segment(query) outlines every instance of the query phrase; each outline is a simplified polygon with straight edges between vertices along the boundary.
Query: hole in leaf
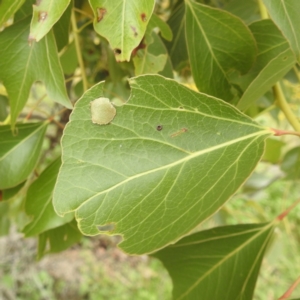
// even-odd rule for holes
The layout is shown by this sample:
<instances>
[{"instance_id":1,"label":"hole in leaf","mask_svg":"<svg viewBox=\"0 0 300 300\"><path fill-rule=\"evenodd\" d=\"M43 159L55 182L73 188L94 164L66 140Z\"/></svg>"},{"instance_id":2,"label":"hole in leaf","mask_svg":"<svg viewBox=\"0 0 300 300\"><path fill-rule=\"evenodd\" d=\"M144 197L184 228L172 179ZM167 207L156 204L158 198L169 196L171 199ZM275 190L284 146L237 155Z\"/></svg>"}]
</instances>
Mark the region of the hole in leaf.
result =
<instances>
[{"instance_id":1,"label":"hole in leaf","mask_svg":"<svg viewBox=\"0 0 300 300\"><path fill-rule=\"evenodd\" d=\"M97 21L99 22L103 19L105 14L106 14L107 10L104 8L97 8Z\"/></svg>"},{"instance_id":2,"label":"hole in leaf","mask_svg":"<svg viewBox=\"0 0 300 300\"><path fill-rule=\"evenodd\" d=\"M163 126L161 125L159 125L156 127L157 131L161 131L163 128Z\"/></svg>"},{"instance_id":3,"label":"hole in leaf","mask_svg":"<svg viewBox=\"0 0 300 300\"><path fill-rule=\"evenodd\" d=\"M100 232L110 232L114 230L115 228L115 224L111 223L112 224L109 224L98 226L97 227Z\"/></svg>"},{"instance_id":4,"label":"hole in leaf","mask_svg":"<svg viewBox=\"0 0 300 300\"><path fill-rule=\"evenodd\" d=\"M115 48L117 49L114 49L115 54L118 55L122 53L121 49Z\"/></svg>"}]
</instances>

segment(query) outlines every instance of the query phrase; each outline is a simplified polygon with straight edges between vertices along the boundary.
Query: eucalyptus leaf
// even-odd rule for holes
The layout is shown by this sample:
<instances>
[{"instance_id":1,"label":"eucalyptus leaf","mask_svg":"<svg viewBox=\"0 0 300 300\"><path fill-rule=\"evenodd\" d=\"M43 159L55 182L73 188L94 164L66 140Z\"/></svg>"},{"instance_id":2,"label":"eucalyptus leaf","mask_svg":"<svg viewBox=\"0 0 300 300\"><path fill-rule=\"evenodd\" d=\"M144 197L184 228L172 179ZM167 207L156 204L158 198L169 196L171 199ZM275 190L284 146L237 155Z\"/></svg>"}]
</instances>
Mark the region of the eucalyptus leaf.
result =
<instances>
[{"instance_id":1,"label":"eucalyptus leaf","mask_svg":"<svg viewBox=\"0 0 300 300\"><path fill-rule=\"evenodd\" d=\"M101 233L120 234L124 239L120 245L123 250L132 254L139 254L152 252L178 239L219 209L248 177L263 154L265 138L270 135L271 131L258 125L233 107L218 99L191 90L175 81L156 75L146 75L130 79L131 97L122 107L117 107L117 115L109 125L101 127L92 123L89 103L103 94L103 83L99 83L85 93L77 103L65 130L62 145L63 152L62 165L55 188L53 201L56 212L61 216L74 210L79 227L83 234L94 235Z\"/></svg>"},{"instance_id":2,"label":"eucalyptus leaf","mask_svg":"<svg viewBox=\"0 0 300 300\"><path fill-rule=\"evenodd\" d=\"M219 227L193 234L184 238L175 244L166 247L153 255L161 260L171 275L173 283L173 299L177 300L212 299L218 299L227 300L238 299L249 300L253 299L253 293L258 274L264 253L271 238L274 230L274 223L267 223L265 224L250 224Z\"/></svg>"},{"instance_id":3,"label":"eucalyptus leaf","mask_svg":"<svg viewBox=\"0 0 300 300\"><path fill-rule=\"evenodd\" d=\"M33 5L33 13L30 28L30 32L29 39L31 40L40 41L52 28L55 23L59 20L70 3L71 0L62 0L58 1L50 0L41 0L43 1L38 1L36 5Z\"/></svg>"},{"instance_id":4,"label":"eucalyptus leaf","mask_svg":"<svg viewBox=\"0 0 300 300\"><path fill-rule=\"evenodd\" d=\"M299 16L300 8L300 0L284 0L286 1L278 0L263 0L267 8L270 15L273 20L283 33L289 42L299 64L300 62L300 20Z\"/></svg>"},{"instance_id":5,"label":"eucalyptus leaf","mask_svg":"<svg viewBox=\"0 0 300 300\"><path fill-rule=\"evenodd\" d=\"M64 224L70 222L75 216L72 214L65 215L63 218L57 215L54 210L52 202L52 197L53 191L57 176L61 163L60 157L52 162L34 182L32 183L27 192L26 200L25 205L25 211L32 219L30 223L26 225L26 227L22 230L26 237L37 235L52 228L58 227Z\"/></svg>"},{"instance_id":6,"label":"eucalyptus leaf","mask_svg":"<svg viewBox=\"0 0 300 300\"><path fill-rule=\"evenodd\" d=\"M196 86L200 91L223 99L229 101L233 99L232 89L227 72L234 69L243 74L249 71L253 64L256 58L256 46L255 41L248 27L237 17L223 10L217 9L188 0L186 3L186 34L189 56L193 75Z\"/></svg>"},{"instance_id":7,"label":"eucalyptus leaf","mask_svg":"<svg viewBox=\"0 0 300 300\"><path fill-rule=\"evenodd\" d=\"M7 201L11 199L17 195L22 189L24 186L26 181L23 182L16 186L11 188L2 190L2 199L3 201Z\"/></svg>"},{"instance_id":8,"label":"eucalyptus leaf","mask_svg":"<svg viewBox=\"0 0 300 300\"><path fill-rule=\"evenodd\" d=\"M169 25L165 22L158 16L154 14L152 14L148 27L155 28L153 27L158 27L160 30L161 36L168 41L171 41L173 37L173 34L171 29Z\"/></svg>"},{"instance_id":9,"label":"eucalyptus leaf","mask_svg":"<svg viewBox=\"0 0 300 300\"><path fill-rule=\"evenodd\" d=\"M29 26L30 18L26 18L9 27L0 33L0 55L1 59L0 78L6 88L10 102L11 114L11 123L13 128L19 114L26 103L28 98L31 86L36 80L41 80L45 85L50 98L68 108L73 108L65 89L63 73L59 61L53 33L51 32L42 40L39 43L33 42L31 46L28 44Z\"/></svg>"},{"instance_id":10,"label":"eucalyptus leaf","mask_svg":"<svg viewBox=\"0 0 300 300\"><path fill-rule=\"evenodd\" d=\"M34 169L39 158L45 132L47 128L47 122L43 123L36 123L18 124L15 129L16 133L13 134L9 125L0 126L0 189L6 189L15 187L24 181Z\"/></svg>"},{"instance_id":11,"label":"eucalyptus leaf","mask_svg":"<svg viewBox=\"0 0 300 300\"><path fill-rule=\"evenodd\" d=\"M155 2L154 0L134 0L128 1L118 0L114 1L102 0L89 0L95 16L94 21L94 27L96 32L107 39L114 50L117 61L129 61L132 51L140 44L145 32L153 11Z\"/></svg>"}]
</instances>

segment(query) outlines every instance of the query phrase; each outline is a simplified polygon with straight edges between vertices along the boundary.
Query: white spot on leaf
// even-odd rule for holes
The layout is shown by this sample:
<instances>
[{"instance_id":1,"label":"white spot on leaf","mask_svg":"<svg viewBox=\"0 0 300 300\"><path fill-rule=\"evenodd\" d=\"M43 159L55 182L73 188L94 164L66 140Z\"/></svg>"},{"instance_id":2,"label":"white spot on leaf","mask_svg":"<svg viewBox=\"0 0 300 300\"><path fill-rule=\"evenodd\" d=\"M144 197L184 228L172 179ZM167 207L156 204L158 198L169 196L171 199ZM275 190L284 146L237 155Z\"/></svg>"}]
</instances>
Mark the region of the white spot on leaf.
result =
<instances>
[{"instance_id":1,"label":"white spot on leaf","mask_svg":"<svg viewBox=\"0 0 300 300\"><path fill-rule=\"evenodd\" d=\"M91 112L92 122L101 125L105 125L111 122L114 118L116 114L116 110L114 106L109 100L108 98L101 97L94 100L90 102L91 108Z\"/></svg>"}]
</instances>

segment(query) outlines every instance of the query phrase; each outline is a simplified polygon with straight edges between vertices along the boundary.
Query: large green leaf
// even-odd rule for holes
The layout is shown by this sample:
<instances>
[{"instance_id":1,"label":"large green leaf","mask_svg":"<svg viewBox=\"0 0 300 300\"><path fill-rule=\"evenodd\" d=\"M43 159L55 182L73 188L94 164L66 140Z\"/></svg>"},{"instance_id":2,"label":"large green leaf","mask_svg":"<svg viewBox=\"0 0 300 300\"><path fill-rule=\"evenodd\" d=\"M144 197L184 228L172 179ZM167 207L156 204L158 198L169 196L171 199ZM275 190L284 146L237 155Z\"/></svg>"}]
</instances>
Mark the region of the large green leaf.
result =
<instances>
[{"instance_id":1,"label":"large green leaf","mask_svg":"<svg viewBox=\"0 0 300 300\"><path fill-rule=\"evenodd\" d=\"M130 79L131 97L125 105L117 108L117 113L110 125L102 126L93 124L91 120L90 101L103 96L103 82L90 89L77 103L66 128L62 142L63 154L62 165L54 192L54 208L60 216L75 210L80 230L87 235L95 235L101 232L123 235L124 240L119 246L127 252L138 254L151 252L181 237L220 208L245 180L252 171L263 153L265 138L270 135L270 130L261 127L233 107L218 99L191 90L175 81L156 75L146 75Z\"/></svg>"},{"instance_id":2,"label":"large green leaf","mask_svg":"<svg viewBox=\"0 0 300 300\"><path fill-rule=\"evenodd\" d=\"M115 52L116 58L119 61L129 61L133 49L137 47L142 40L153 11L155 2L154 0L119 0L115 1L105 0L89 0L95 16L94 23L95 30L102 36L106 38Z\"/></svg>"},{"instance_id":3,"label":"large green leaf","mask_svg":"<svg viewBox=\"0 0 300 300\"><path fill-rule=\"evenodd\" d=\"M234 69L243 74L250 70L256 58L256 46L255 41L248 27L237 17L225 11L200 4L188 0L186 3L186 34L189 56L193 75L196 85L200 91L223 99L229 101L233 99L232 88L228 77L227 72Z\"/></svg>"},{"instance_id":4,"label":"large green leaf","mask_svg":"<svg viewBox=\"0 0 300 300\"><path fill-rule=\"evenodd\" d=\"M77 224L75 220L56 228L46 231L39 235L38 250L38 257L39 259L45 255L49 253L55 253L60 252L67 249L74 244L80 241L82 235L78 229Z\"/></svg>"},{"instance_id":5,"label":"large green leaf","mask_svg":"<svg viewBox=\"0 0 300 300\"><path fill-rule=\"evenodd\" d=\"M263 256L269 241L271 239L274 227L273 223L265 224L252 224L221 227L215 228L197 233L186 237L175 244L167 247L153 255L161 260L171 275L173 282L173 299L179 300L210 299L216 299L229 300L236 299L251 300Z\"/></svg>"},{"instance_id":6,"label":"large green leaf","mask_svg":"<svg viewBox=\"0 0 300 300\"><path fill-rule=\"evenodd\" d=\"M15 134L12 133L10 126L0 126L0 189L6 189L14 187L22 182L27 178L34 168L39 158L44 136L48 123L32 123L28 124L21 124L17 125Z\"/></svg>"},{"instance_id":7,"label":"large green leaf","mask_svg":"<svg viewBox=\"0 0 300 300\"><path fill-rule=\"evenodd\" d=\"M53 191L57 176L61 163L60 157L53 162L46 169L39 177L39 178L32 183L27 192L25 207L27 215L32 216L32 221L22 230L26 237L37 235L43 232L48 230L62 225L69 222L74 218L73 214L66 215L62 218L57 215L54 210L52 202L52 197Z\"/></svg>"},{"instance_id":8,"label":"large green leaf","mask_svg":"<svg viewBox=\"0 0 300 300\"><path fill-rule=\"evenodd\" d=\"M257 59L251 70L245 75L238 78L235 82L240 85L244 93L237 106L242 110L245 110L259 98L263 95L279 80L290 70L295 63L292 51L291 51L288 43L276 26L271 20L262 20L257 22L252 23L249 27L256 40L258 51Z\"/></svg>"},{"instance_id":9,"label":"large green leaf","mask_svg":"<svg viewBox=\"0 0 300 300\"><path fill-rule=\"evenodd\" d=\"M60 18L64 12L67 8L71 0L62 0L58 1L52 0L44 0L40 1L39 0L37 5L33 5L33 13L30 28L30 32L29 39L32 40L39 41L50 31L53 26Z\"/></svg>"},{"instance_id":10,"label":"large green leaf","mask_svg":"<svg viewBox=\"0 0 300 300\"><path fill-rule=\"evenodd\" d=\"M267 8L269 13L276 24L281 30L285 36L288 40L295 55L297 59L298 63L300 63L300 19L299 15L300 9L300 0L263 0Z\"/></svg>"},{"instance_id":11,"label":"large green leaf","mask_svg":"<svg viewBox=\"0 0 300 300\"><path fill-rule=\"evenodd\" d=\"M11 110L11 121L13 126L19 114L23 108L27 100L31 86L36 80L41 80L45 85L50 98L59 103L71 109L72 106L66 92L63 74L59 61L53 33L51 32L42 40L39 43L33 42L31 46L28 44L29 26L30 18L26 18L9 27L0 33L0 55L1 59L0 78L5 86L9 97Z\"/></svg>"},{"instance_id":12,"label":"large green leaf","mask_svg":"<svg viewBox=\"0 0 300 300\"><path fill-rule=\"evenodd\" d=\"M21 7L25 0L4 0L0 1L0 27L10 18L14 15L15 12Z\"/></svg>"}]
</instances>

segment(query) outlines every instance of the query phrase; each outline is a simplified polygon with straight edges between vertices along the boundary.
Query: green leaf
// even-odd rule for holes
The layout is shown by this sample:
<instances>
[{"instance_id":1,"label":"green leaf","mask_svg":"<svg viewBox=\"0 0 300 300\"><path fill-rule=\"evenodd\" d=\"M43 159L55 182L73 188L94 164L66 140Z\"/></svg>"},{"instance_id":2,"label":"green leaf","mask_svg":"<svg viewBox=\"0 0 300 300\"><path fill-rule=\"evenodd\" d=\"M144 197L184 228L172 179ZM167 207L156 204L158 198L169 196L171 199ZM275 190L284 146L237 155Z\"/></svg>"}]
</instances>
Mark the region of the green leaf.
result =
<instances>
[{"instance_id":1,"label":"green leaf","mask_svg":"<svg viewBox=\"0 0 300 300\"><path fill-rule=\"evenodd\" d=\"M69 1L70 3L65 11L58 21L54 24L53 29L57 46L59 52L66 46L67 46L69 42L69 38L70 22L73 3Z\"/></svg>"},{"instance_id":2,"label":"green leaf","mask_svg":"<svg viewBox=\"0 0 300 300\"><path fill-rule=\"evenodd\" d=\"M255 41L248 27L238 18L224 11L190 1L186 1L186 33L187 43L191 66L194 79L197 87L200 91L223 99L229 101L233 99L232 88L227 73L233 69L238 71L243 74L250 70L256 58L256 48ZM216 31L211 29L216 27Z\"/></svg>"},{"instance_id":3,"label":"green leaf","mask_svg":"<svg viewBox=\"0 0 300 300\"><path fill-rule=\"evenodd\" d=\"M33 13L31 22L30 27L30 31L29 40L33 41L40 41L52 28L55 23L59 20L70 3L70 0L62 0L58 1L50 0L37 1L38 5L33 5Z\"/></svg>"},{"instance_id":4,"label":"green leaf","mask_svg":"<svg viewBox=\"0 0 300 300\"><path fill-rule=\"evenodd\" d=\"M33 5L36 4L36 0L26 0L19 10L16 13L14 17L14 22L20 21L21 20L27 17L27 16L31 16L33 11Z\"/></svg>"},{"instance_id":5,"label":"green leaf","mask_svg":"<svg viewBox=\"0 0 300 300\"><path fill-rule=\"evenodd\" d=\"M11 199L19 193L24 186L26 181L23 182L16 186L9 189L6 189L2 190L2 199L3 201L7 201Z\"/></svg>"},{"instance_id":6,"label":"green leaf","mask_svg":"<svg viewBox=\"0 0 300 300\"><path fill-rule=\"evenodd\" d=\"M168 51L173 65L176 70L180 70L188 65L188 55L186 43L185 30L185 6L183 2L179 1L175 7L167 23L171 29L173 34L173 38L171 42L165 41L166 46Z\"/></svg>"},{"instance_id":7,"label":"green leaf","mask_svg":"<svg viewBox=\"0 0 300 300\"><path fill-rule=\"evenodd\" d=\"M42 258L46 254L51 253L55 253L63 251L67 249L74 244L80 241L82 235L78 229L77 224L75 220L71 222L45 232L39 235L38 250L38 259Z\"/></svg>"},{"instance_id":8,"label":"green leaf","mask_svg":"<svg viewBox=\"0 0 300 300\"><path fill-rule=\"evenodd\" d=\"M255 38L258 48L257 60L251 70L245 75L232 81L240 85L244 93L237 106L240 110L245 110L255 103L256 100L263 95L279 80L290 70L295 63L292 51L291 51L288 43L276 26L271 20L262 20L257 22L252 23L249 27Z\"/></svg>"},{"instance_id":9,"label":"green leaf","mask_svg":"<svg viewBox=\"0 0 300 300\"><path fill-rule=\"evenodd\" d=\"M279 80L293 67L296 61L292 52L289 48L283 52L269 62L266 66L251 83L245 91L243 95L240 99L237 106L240 110L245 110L254 103L257 99L263 95Z\"/></svg>"},{"instance_id":10,"label":"green leaf","mask_svg":"<svg viewBox=\"0 0 300 300\"><path fill-rule=\"evenodd\" d=\"M69 75L70 75L74 73L78 65L77 55L76 51L75 44L74 42L69 45L60 57L60 61L64 74Z\"/></svg>"},{"instance_id":11,"label":"green leaf","mask_svg":"<svg viewBox=\"0 0 300 300\"><path fill-rule=\"evenodd\" d=\"M273 223L265 224L251 224L219 227L197 233L186 237L175 244L167 247L153 255L161 260L171 275L173 282L173 299L179 300L210 299L216 299L229 300L236 299L251 300L253 296L253 292L264 253L273 233L274 227Z\"/></svg>"},{"instance_id":12,"label":"green leaf","mask_svg":"<svg viewBox=\"0 0 300 300\"><path fill-rule=\"evenodd\" d=\"M0 35L0 55L2 63L0 70L0 78L7 90L10 102L11 112L11 123L13 127L18 116L26 103L30 90L32 84L37 80L41 80L45 85L50 98L67 107L72 109L72 106L66 92L62 70L59 61L53 33L51 32L42 40L38 43L34 42L31 46L28 44L29 24L30 19L26 18L5 29Z\"/></svg>"},{"instance_id":13,"label":"green leaf","mask_svg":"<svg viewBox=\"0 0 300 300\"><path fill-rule=\"evenodd\" d=\"M257 21L261 19L260 13L259 10L258 1L256 0L232 0L223 7L223 9L237 16L243 20L246 24L249 24L255 21Z\"/></svg>"},{"instance_id":14,"label":"green leaf","mask_svg":"<svg viewBox=\"0 0 300 300\"><path fill-rule=\"evenodd\" d=\"M169 25L165 22L158 16L154 14L153 13L148 26L148 27L153 28L158 27L163 38L167 40L167 41L171 41L173 37L173 34L171 29Z\"/></svg>"},{"instance_id":15,"label":"green leaf","mask_svg":"<svg viewBox=\"0 0 300 300\"><path fill-rule=\"evenodd\" d=\"M0 197L0 237L3 236L5 236L9 234L10 225L9 212L9 203L7 202L2 202ZM1 196L1 190L0 192L0 196Z\"/></svg>"},{"instance_id":16,"label":"green leaf","mask_svg":"<svg viewBox=\"0 0 300 300\"><path fill-rule=\"evenodd\" d=\"M263 153L265 138L272 133L268 130L263 128L231 106L220 100L191 90L175 81L156 75L146 75L130 79L131 97L122 107L117 107L117 113L110 125L102 126L93 124L91 119L90 102L103 94L103 83L94 86L77 102L70 121L66 127L62 141L63 154L62 159L63 163L55 188L53 201L56 212L61 215L73 211L83 234L94 235L104 232L110 234L121 234L124 239L120 246L124 251L134 254L149 253L172 242L188 232L220 208L245 180L253 170ZM106 226L112 227L110 231Z\"/></svg>"},{"instance_id":17,"label":"green leaf","mask_svg":"<svg viewBox=\"0 0 300 300\"><path fill-rule=\"evenodd\" d=\"M164 54L158 54L156 50L156 44L154 44L154 36L156 35L151 29L146 31L143 43L143 49L138 50L136 56L132 59L135 67L135 75L150 74L156 74L164 69L167 62L168 57L166 52L166 50ZM151 45L155 46L150 48Z\"/></svg>"},{"instance_id":18,"label":"green leaf","mask_svg":"<svg viewBox=\"0 0 300 300\"><path fill-rule=\"evenodd\" d=\"M282 148L286 145L285 143L279 140L270 138L266 140L266 145L264 155L262 159L265 161L267 161L275 164L280 162Z\"/></svg>"},{"instance_id":19,"label":"green leaf","mask_svg":"<svg viewBox=\"0 0 300 300\"><path fill-rule=\"evenodd\" d=\"M115 1L99 0L89 0L89 1L95 15L94 24L95 31L107 39L114 50L117 61L129 61L132 52L140 43L143 37L154 8L155 0L135 0L127 1L119 0Z\"/></svg>"},{"instance_id":20,"label":"green leaf","mask_svg":"<svg viewBox=\"0 0 300 300\"><path fill-rule=\"evenodd\" d=\"M37 235L43 232L48 230L62 225L69 222L74 218L73 214L66 215L62 218L57 215L54 210L52 202L52 197L53 191L57 176L61 163L60 157L49 165L39 177L39 178L32 183L28 190L25 205L25 210L27 214L32 217L32 221L23 229L23 233L24 233L26 237Z\"/></svg>"},{"instance_id":21,"label":"green leaf","mask_svg":"<svg viewBox=\"0 0 300 300\"><path fill-rule=\"evenodd\" d=\"M299 16L300 8L300 0L287 0L283 1L281 0L263 0L266 6L271 17L275 23L280 29L283 33L289 42L299 64L300 62L300 30L299 32L300 24L300 20Z\"/></svg>"},{"instance_id":22,"label":"green leaf","mask_svg":"<svg viewBox=\"0 0 300 300\"><path fill-rule=\"evenodd\" d=\"M18 185L24 181L34 169L39 158L44 136L48 123L38 123L18 124L16 127L16 132L15 136L11 131L11 129L9 125L0 126L0 189L6 189L14 187Z\"/></svg>"},{"instance_id":23,"label":"green leaf","mask_svg":"<svg viewBox=\"0 0 300 300\"><path fill-rule=\"evenodd\" d=\"M286 179L292 180L296 180L300 178L300 147L296 147L287 152L283 159L281 166L281 169L285 172L287 176Z\"/></svg>"},{"instance_id":24,"label":"green leaf","mask_svg":"<svg viewBox=\"0 0 300 300\"><path fill-rule=\"evenodd\" d=\"M10 18L14 15L16 11L20 8L25 1L26 0L2 0L0 3L0 27Z\"/></svg>"}]
</instances>

